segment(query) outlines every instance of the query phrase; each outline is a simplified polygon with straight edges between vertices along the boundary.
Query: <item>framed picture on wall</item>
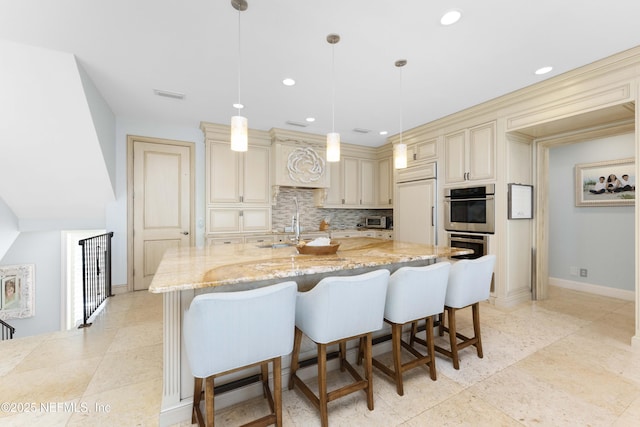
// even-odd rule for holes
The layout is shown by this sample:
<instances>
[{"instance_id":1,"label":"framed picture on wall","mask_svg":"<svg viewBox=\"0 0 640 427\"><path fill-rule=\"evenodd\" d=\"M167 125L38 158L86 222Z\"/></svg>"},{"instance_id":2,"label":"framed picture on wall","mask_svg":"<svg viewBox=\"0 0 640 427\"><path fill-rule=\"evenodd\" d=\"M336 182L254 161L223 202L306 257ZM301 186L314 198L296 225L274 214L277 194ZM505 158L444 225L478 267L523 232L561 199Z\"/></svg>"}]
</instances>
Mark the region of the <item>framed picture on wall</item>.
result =
<instances>
[{"instance_id":1,"label":"framed picture on wall","mask_svg":"<svg viewBox=\"0 0 640 427\"><path fill-rule=\"evenodd\" d=\"M580 207L591 206L625 206L634 205L636 180L634 158L623 159L581 164L575 164L575 205Z\"/></svg>"},{"instance_id":2,"label":"framed picture on wall","mask_svg":"<svg viewBox=\"0 0 640 427\"><path fill-rule=\"evenodd\" d=\"M35 316L34 297L34 264L26 264L20 265L0 266L0 319L4 320L15 318L23 318Z\"/></svg>"}]
</instances>

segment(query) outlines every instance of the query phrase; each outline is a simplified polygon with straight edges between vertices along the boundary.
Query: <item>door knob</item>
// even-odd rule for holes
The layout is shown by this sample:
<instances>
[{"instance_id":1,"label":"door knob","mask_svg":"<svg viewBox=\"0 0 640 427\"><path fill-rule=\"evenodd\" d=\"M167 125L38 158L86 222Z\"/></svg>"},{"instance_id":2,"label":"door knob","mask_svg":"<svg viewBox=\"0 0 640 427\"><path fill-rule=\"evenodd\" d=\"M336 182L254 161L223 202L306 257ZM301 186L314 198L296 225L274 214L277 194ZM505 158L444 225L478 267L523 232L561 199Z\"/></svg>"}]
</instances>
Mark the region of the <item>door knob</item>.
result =
<instances>
[{"instance_id":1,"label":"door knob","mask_svg":"<svg viewBox=\"0 0 640 427\"><path fill-rule=\"evenodd\" d=\"M183 231L182 233L183 235L187 235L190 233L187 231Z\"/></svg>"}]
</instances>

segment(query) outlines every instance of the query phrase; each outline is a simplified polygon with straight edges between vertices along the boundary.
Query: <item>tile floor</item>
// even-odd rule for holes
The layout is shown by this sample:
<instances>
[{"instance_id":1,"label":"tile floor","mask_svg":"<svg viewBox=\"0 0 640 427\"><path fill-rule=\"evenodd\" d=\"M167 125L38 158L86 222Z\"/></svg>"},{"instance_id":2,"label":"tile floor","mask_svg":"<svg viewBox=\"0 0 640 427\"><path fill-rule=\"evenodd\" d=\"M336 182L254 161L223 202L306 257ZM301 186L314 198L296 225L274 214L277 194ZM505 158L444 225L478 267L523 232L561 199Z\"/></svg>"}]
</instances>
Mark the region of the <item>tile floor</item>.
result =
<instances>
[{"instance_id":1,"label":"tile floor","mask_svg":"<svg viewBox=\"0 0 640 427\"><path fill-rule=\"evenodd\" d=\"M629 347L634 331L634 303L552 287L549 300L523 304L505 312L484 303L481 309L485 358L479 359L472 348L462 351L460 371L455 371L447 360L439 357L437 361L438 381L431 381L425 368L414 369L405 374L405 396L396 395L394 385L374 369L375 411L368 411L363 393L354 394L330 403L329 422L336 426L400 426L413 427L431 425L508 426L640 426L640 350ZM157 425L160 402L162 360L161 297L142 292L114 297L91 328L0 342L0 402L12 402L14 410L22 403L22 413L0 411L0 425L41 426L152 426ZM319 425L316 411L297 389L284 392L284 425L305 427ZM265 400L258 398L247 403L219 410L216 416L216 425L233 426L259 415L266 407ZM342 379L337 372L331 372L329 386L340 386ZM458 321L464 332L470 325L469 315ZM25 412L32 402L38 406L34 412Z\"/></svg>"}]
</instances>

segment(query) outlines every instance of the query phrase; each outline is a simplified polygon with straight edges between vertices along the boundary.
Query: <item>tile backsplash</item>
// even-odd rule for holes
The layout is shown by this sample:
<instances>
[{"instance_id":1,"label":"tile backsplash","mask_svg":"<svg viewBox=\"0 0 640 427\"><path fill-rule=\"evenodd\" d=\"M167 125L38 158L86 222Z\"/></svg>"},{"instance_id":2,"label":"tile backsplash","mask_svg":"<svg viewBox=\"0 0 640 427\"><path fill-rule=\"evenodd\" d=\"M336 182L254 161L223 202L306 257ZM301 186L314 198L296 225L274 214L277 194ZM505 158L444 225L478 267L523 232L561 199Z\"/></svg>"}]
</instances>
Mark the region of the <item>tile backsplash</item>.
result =
<instances>
[{"instance_id":1,"label":"tile backsplash","mask_svg":"<svg viewBox=\"0 0 640 427\"><path fill-rule=\"evenodd\" d=\"M330 229L334 230L341 229L354 229L358 223L362 223L365 216L370 215L383 215L392 216L393 209L342 209L320 208L315 207L314 202L314 189L286 187L280 187L276 205L272 209L272 230L283 231L285 227L290 227L292 222L292 218L295 214L295 207L294 196L298 199L301 227L307 231L315 231L319 230L320 222L324 219L330 223Z\"/></svg>"}]
</instances>

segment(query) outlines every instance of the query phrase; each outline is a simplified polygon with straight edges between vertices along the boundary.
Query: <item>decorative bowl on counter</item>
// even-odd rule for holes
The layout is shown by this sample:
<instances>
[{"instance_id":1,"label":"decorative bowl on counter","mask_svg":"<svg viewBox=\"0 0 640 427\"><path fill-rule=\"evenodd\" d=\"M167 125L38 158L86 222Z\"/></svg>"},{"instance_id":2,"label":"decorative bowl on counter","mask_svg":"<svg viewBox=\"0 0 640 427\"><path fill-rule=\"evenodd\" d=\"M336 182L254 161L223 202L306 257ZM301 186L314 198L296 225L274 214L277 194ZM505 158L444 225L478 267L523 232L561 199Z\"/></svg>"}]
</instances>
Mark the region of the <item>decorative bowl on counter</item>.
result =
<instances>
[{"instance_id":1,"label":"decorative bowl on counter","mask_svg":"<svg viewBox=\"0 0 640 427\"><path fill-rule=\"evenodd\" d=\"M302 242L295 246L299 254L318 255L324 255L335 254L340 246L340 242L333 240L331 240L329 245L318 246L312 245L308 245L307 242Z\"/></svg>"}]
</instances>

